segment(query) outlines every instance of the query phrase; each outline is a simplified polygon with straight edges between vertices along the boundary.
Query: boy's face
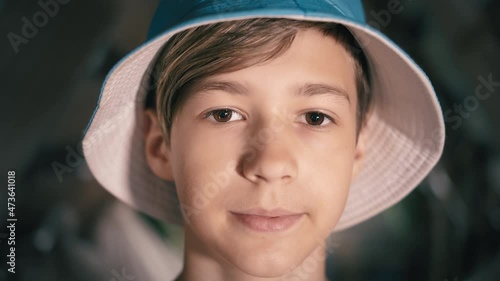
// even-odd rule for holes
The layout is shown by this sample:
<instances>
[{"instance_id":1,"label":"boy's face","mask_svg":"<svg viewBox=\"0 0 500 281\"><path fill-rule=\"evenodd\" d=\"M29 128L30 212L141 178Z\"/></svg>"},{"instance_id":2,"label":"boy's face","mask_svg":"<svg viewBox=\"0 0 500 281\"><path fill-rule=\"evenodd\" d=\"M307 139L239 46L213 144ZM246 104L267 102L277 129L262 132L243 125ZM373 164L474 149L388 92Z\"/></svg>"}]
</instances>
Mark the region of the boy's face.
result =
<instances>
[{"instance_id":1,"label":"boy's face","mask_svg":"<svg viewBox=\"0 0 500 281\"><path fill-rule=\"evenodd\" d=\"M361 140L356 146L356 117L357 99L355 81L354 63L344 48L333 39L313 29L299 32L290 49L275 60L234 72L213 76L208 81L234 83L240 85L232 92L216 89L199 91L187 101L176 115L171 132L171 147L161 149L165 161L150 161L153 171L162 178L175 181L178 195L185 213L186 250L205 254L218 261L225 270L232 268L253 276L280 276L297 267L320 245L336 225L343 211L351 182L359 169L362 156ZM241 222L233 212L243 213L252 208L272 209L283 208L302 215L294 224L285 230L268 231L256 230ZM304 90L303 94L298 94L298 88L307 84L327 84L338 91L328 92L325 87L316 87L317 92ZM335 120L331 120L314 112L321 112ZM316 261L319 267L324 261L324 257ZM266 225L279 228L279 223Z\"/></svg>"}]
</instances>

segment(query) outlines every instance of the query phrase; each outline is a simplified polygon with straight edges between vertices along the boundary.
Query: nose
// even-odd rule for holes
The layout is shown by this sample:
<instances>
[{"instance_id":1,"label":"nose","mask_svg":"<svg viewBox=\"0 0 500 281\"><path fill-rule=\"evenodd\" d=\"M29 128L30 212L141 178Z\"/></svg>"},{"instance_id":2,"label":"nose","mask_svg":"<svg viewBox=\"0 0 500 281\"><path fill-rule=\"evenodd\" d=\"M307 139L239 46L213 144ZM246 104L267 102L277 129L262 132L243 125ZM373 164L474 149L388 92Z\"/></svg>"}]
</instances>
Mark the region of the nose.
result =
<instances>
[{"instance_id":1,"label":"nose","mask_svg":"<svg viewBox=\"0 0 500 281\"><path fill-rule=\"evenodd\" d=\"M286 130L276 131L263 129L259 129L257 133L252 134L252 137L245 144L247 147L241 161L241 168L243 176L256 184L264 182L269 183L276 183L285 184L293 182L297 176L298 163L296 157L297 146L295 148L293 139Z\"/></svg>"}]
</instances>

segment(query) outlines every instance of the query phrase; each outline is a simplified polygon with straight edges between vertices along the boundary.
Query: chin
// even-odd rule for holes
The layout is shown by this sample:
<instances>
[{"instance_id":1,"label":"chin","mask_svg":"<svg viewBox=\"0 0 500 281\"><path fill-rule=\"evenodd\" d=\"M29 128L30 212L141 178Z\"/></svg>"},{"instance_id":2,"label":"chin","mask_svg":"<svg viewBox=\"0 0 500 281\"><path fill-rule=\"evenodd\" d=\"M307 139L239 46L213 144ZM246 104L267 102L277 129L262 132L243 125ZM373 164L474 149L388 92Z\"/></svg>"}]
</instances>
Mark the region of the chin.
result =
<instances>
[{"instance_id":1,"label":"chin","mask_svg":"<svg viewBox=\"0 0 500 281\"><path fill-rule=\"evenodd\" d=\"M250 253L240 256L234 261L234 265L247 274L251 276L266 278L280 277L289 273L299 265L301 259L292 253L288 252L269 252L263 251L259 253Z\"/></svg>"}]
</instances>

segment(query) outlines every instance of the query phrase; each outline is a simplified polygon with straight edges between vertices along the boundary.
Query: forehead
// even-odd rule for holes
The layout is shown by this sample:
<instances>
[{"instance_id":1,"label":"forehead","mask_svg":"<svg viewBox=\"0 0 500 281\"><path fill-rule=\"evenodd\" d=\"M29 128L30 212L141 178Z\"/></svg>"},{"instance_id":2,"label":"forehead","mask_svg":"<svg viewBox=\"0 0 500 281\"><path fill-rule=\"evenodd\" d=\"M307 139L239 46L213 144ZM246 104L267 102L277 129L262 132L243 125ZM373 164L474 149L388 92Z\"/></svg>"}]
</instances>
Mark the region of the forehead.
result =
<instances>
[{"instance_id":1,"label":"forehead","mask_svg":"<svg viewBox=\"0 0 500 281\"><path fill-rule=\"evenodd\" d=\"M191 96L200 95L221 91L234 95L243 96L251 95L254 90L286 91L293 97L329 96L336 100L344 100L350 103L355 101L355 72L353 60L349 53L333 37L324 35L319 31L311 29L298 32L290 47L282 54L269 61L253 65L236 71L208 76L196 82L191 88Z\"/></svg>"},{"instance_id":2,"label":"forehead","mask_svg":"<svg viewBox=\"0 0 500 281\"><path fill-rule=\"evenodd\" d=\"M307 81L303 83L293 83L287 88L287 92L289 92L291 97L307 97L322 96L338 101L343 101L351 104L351 99L349 93L344 89L334 84L320 83L322 82L316 83L311 81ZM219 91L232 95L239 96L246 96L251 95L251 90L249 89L243 84L237 81L224 80L211 78L207 78L196 84L193 90L193 96L209 95Z\"/></svg>"}]
</instances>

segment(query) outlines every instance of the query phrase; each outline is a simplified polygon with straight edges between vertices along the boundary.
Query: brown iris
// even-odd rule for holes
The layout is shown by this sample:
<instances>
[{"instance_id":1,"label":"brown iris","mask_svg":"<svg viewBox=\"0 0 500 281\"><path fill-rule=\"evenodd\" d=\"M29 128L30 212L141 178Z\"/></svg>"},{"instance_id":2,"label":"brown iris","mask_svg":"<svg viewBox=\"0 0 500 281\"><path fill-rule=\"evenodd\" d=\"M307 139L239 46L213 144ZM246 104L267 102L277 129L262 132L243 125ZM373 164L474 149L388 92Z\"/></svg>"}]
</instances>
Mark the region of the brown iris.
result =
<instances>
[{"instance_id":1,"label":"brown iris","mask_svg":"<svg viewBox=\"0 0 500 281\"><path fill-rule=\"evenodd\" d=\"M309 125L316 125L314 126L320 125L323 123L325 116L325 115L319 112L310 112L306 114L306 120Z\"/></svg>"},{"instance_id":2,"label":"brown iris","mask_svg":"<svg viewBox=\"0 0 500 281\"><path fill-rule=\"evenodd\" d=\"M232 110L226 109L222 109L220 110L216 110L212 112L214 119L218 122L227 122L231 119L232 115Z\"/></svg>"}]
</instances>

